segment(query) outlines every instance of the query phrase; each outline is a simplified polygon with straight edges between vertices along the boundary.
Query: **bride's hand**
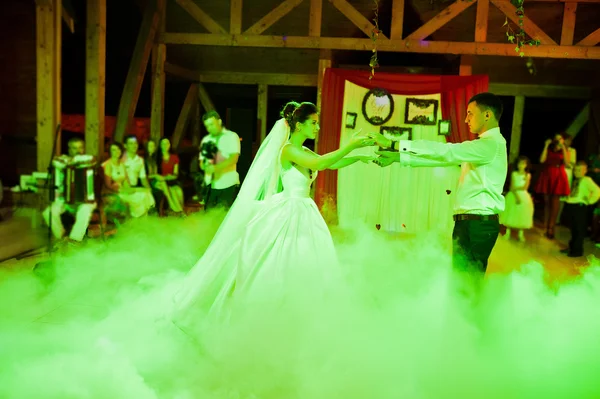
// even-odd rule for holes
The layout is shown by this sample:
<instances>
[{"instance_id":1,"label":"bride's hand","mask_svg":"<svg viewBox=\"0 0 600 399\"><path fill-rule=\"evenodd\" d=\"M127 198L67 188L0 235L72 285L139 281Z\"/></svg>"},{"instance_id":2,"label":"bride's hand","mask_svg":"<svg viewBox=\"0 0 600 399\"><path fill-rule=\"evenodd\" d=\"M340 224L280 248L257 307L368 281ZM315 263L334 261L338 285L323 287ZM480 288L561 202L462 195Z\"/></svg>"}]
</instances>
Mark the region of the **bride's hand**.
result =
<instances>
[{"instance_id":1,"label":"bride's hand","mask_svg":"<svg viewBox=\"0 0 600 399\"><path fill-rule=\"evenodd\" d=\"M369 155L361 155L357 157L360 159L358 160L366 164L372 163L378 159L378 157Z\"/></svg>"},{"instance_id":2,"label":"bride's hand","mask_svg":"<svg viewBox=\"0 0 600 399\"><path fill-rule=\"evenodd\" d=\"M362 129L361 129L353 135L351 139L349 144L354 148L359 148L368 146L372 146L375 144L375 140L373 139L372 135L366 134L361 134Z\"/></svg>"}]
</instances>

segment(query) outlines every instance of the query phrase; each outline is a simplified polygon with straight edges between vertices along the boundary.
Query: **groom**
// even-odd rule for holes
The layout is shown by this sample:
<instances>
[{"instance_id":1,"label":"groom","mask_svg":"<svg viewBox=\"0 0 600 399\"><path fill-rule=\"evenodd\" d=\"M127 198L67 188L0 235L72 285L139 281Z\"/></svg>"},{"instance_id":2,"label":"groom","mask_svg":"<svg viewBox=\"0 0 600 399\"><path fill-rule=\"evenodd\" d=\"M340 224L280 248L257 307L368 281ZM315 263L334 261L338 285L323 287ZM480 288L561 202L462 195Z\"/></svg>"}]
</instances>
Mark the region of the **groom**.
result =
<instances>
[{"instance_id":1,"label":"groom","mask_svg":"<svg viewBox=\"0 0 600 399\"><path fill-rule=\"evenodd\" d=\"M459 143L441 143L421 140L393 142L380 134L376 134L378 145L390 150L377 152L380 157L377 163L382 166L387 166L394 162L398 162L404 166L422 167L461 166L461 172L454 209L453 252L453 265L455 269L471 272L482 276L486 271L488 260L499 234L499 213L504 210L503 188L507 174L507 151L506 142L499 130L498 123L503 111L502 101L493 93L480 93L470 99L467 109L466 121L471 132L477 136L476 140Z\"/></svg>"}]
</instances>

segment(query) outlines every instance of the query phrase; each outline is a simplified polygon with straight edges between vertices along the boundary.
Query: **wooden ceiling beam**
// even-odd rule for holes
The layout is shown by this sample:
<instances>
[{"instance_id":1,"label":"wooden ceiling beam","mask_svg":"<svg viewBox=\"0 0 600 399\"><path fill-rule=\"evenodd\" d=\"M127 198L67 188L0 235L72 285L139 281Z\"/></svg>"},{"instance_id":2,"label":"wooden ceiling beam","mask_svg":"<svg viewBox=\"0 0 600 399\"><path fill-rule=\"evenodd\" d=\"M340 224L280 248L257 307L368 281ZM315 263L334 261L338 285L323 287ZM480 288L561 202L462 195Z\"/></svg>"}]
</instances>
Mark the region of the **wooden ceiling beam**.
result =
<instances>
[{"instance_id":1,"label":"wooden ceiling beam","mask_svg":"<svg viewBox=\"0 0 600 399\"><path fill-rule=\"evenodd\" d=\"M356 26L370 38L375 27L368 19L349 3L345 0L328 0ZM379 33L380 38L386 39L388 38L381 33Z\"/></svg>"},{"instance_id":2,"label":"wooden ceiling beam","mask_svg":"<svg viewBox=\"0 0 600 399\"><path fill-rule=\"evenodd\" d=\"M562 27L561 34L560 45L573 45L573 39L576 19L576 15L577 3L569 2L564 3L564 7Z\"/></svg>"},{"instance_id":3,"label":"wooden ceiling beam","mask_svg":"<svg viewBox=\"0 0 600 399\"><path fill-rule=\"evenodd\" d=\"M589 87L566 86L545 85L523 84L499 83L489 82L489 91L501 96L519 96L543 98L585 99L591 99L591 91Z\"/></svg>"},{"instance_id":4,"label":"wooden ceiling beam","mask_svg":"<svg viewBox=\"0 0 600 399\"><path fill-rule=\"evenodd\" d=\"M578 43L577 42L577 46L596 46L600 41L600 28L599 28L587 36Z\"/></svg>"},{"instance_id":5,"label":"wooden ceiling beam","mask_svg":"<svg viewBox=\"0 0 600 399\"><path fill-rule=\"evenodd\" d=\"M210 32L214 34L227 34L228 32L220 25L215 21L191 0L175 0L177 4L178 4L200 24L206 29Z\"/></svg>"},{"instance_id":6,"label":"wooden ceiling beam","mask_svg":"<svg viewBox=\"0 0 600 399\"><path fill-rule=\"evenodd\" d=\"M310 0L310 6L309 29L309 36L314 37L321 37L322 15L322 4L323 0Z\"/></svg>"},{"instance_id":7,"label":"wooden ceiling beam","mask_svg":"<svg viewBox=\"0 0 600 399\"><path fill-rule=\"evenodd\" d=\"M242 30L242 20L243 0L230 0L230 34L241 34Z\"/></svg>"},{"instance_id":8,"label":"wooden ceiling beam","mask_svg":"<svg viewBox=\"0 0 600 399\"><path fill-rule=\"evenodd\" d=\"M244 32L244 35L258 35L262 33L299 5L304 0L285 0L274 9L254 24L254 25Z\"/></svg>"},{"instance_id":9,"label":"wooden ceiling beam","mask_svg":"<svg viewBox=\"0 0 600 399\"><path fill-rule=\"evenodd\" d=\"M326 37L271 36L263 35L253 36L177 33L165 33L165 43L170 44L206 45L216 46L280 48L295 48L372 51L372 39ZM377 45L378 51L387 52L396 52L442 54L464 54L520 57L514 50L514 44L506 43L487 43L435 41L401 40L379 39ZM528 46L525 50L526 55L531 57L572 59L600 59L600 47L581 46L539 45L537 46Z\"/></svg>"},{"instance_id":10,"label":"wooden ceiling beam","mask_svg":"<svg viewBox=\"0 0 600 399\"><path fill-rule=\"evenodd\" d=\"M476 20L475 33L475 41L483 43L487 41L488 24L489 16L489 0L477 0Z\"/></svg>"},{"instance_id":11,"label":"wooden ceiling beam","mask_svg":"<svg viewBox=\"0 0 600 399\"><path fill-rule=\"evenodd\" d=\"M457 0L432 18L410 35L406 37L406 40L424 40L443 26L475 3L475 1L469 0Z\"/></svg>"},{"instance_id":12,"label":"wooden ceiling beam","mask_svg":"<svg viewBox=\"0 0 600 399\"><path fill-rule=\"evenodd\" d=\"M523 29L527 35L528 35L533 39L539 40L542 45L557 45L557 43L553 40L540 28L526 16L522 16L523 24ZM490 0L500 11L514 23L519 24L519 16L517 15L515 6L509 2L500 0Z\"/></svg>"},{"instance_id":13,"label":"wooden ceiling beam","mask_svg":"<svg viewBox=\"0 0 600 399\"><path fill-rule=\"evenodd\" d=\"M263 84L273 86L296 86L313 87L317 86L317 74L298 74L276 73L229 72L211 71L195 71L169 63L165 63L165 72L171 75L192 81L207 83L239 84L256 85Z\"/></svg>"}]
</instances>

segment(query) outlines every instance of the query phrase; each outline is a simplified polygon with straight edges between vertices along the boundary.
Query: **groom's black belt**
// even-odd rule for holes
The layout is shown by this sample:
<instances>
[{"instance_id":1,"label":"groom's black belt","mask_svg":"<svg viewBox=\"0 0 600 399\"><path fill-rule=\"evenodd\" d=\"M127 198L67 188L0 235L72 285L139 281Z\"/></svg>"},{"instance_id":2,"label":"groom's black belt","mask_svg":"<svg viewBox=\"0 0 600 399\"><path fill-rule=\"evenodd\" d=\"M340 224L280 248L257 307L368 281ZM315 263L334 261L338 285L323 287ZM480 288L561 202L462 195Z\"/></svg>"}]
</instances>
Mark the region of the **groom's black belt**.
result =
<instances>
[{"instance_id":1,"label":"groom's black belt","mask_svg":"<svg viewBox=\"0 0 600 399\"><path fill-rule=\"evenodd\" d=\"M474 220L483 221L492 221L499 220L499 216L497 214L491 215L487 215L467 214L457 214L453 216L455 222L456 221Z\"/></svg>"}]
</instances>

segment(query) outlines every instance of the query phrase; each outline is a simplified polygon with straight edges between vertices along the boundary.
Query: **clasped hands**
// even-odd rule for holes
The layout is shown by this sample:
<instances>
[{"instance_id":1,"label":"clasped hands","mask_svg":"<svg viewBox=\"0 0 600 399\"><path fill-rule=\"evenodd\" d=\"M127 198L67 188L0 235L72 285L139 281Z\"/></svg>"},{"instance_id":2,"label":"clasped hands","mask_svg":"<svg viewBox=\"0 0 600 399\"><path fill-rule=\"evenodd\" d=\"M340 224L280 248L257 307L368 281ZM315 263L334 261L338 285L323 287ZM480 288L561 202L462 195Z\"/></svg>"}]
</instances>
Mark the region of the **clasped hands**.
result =
<instances>
[{"instance_id":1,"label":"clasped hands","mask_svg":"<svg viewBox=\"0 0 600 399\"><path fill-rule=\"evenodd\" d=\"M383 148L390 148L390 150L380 151L374 152L379 156L361 156L359 157L362 162L367 163L372 162L382 167L385 167L390 165L398 159L398 152L391 150L392 141L381 134L376 132L372 132L363 134L360 130L354 134L351 139L351 145L357 148L372 146L376 145Z\"/></svg>"}]
</instances>

